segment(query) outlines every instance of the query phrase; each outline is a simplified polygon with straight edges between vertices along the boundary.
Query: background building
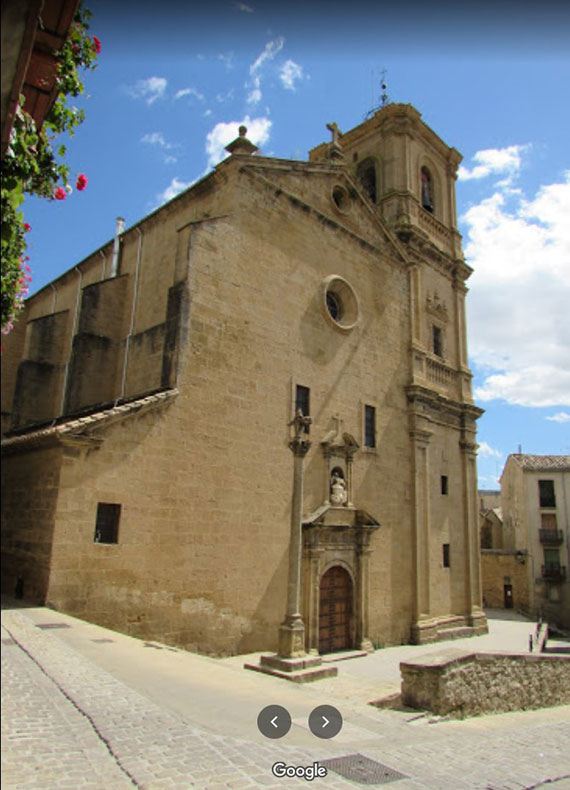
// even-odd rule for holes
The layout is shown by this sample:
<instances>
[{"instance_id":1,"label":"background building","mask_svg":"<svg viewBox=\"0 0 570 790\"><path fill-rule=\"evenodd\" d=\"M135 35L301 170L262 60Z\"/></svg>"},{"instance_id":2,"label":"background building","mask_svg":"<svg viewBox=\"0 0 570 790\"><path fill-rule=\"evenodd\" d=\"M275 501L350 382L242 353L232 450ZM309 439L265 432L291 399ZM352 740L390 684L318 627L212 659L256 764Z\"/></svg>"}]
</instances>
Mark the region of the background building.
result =
<instances>
[{"instance_id":1,"label":"background building","mask_svg":"<svg viewBox=\"0 0 570 790\"><path fill-rule=\"evenodd\" d=\"M481 534L483 593L486 605L519 609L564 627L570 627L570 583L567 576L570 529L570 456L546 456L515 454L508 457L501 479L500 508L482 507L481 512ZM483 497L484 504L489 505L487 499Z\"/></svg>"},{"instance_id":2,"label":"background building","mask_svg":"<svg viewBox=\"0 0 570 790\"><path fill-rule=\"evenodd\" d=\"M461 156L439 139L411 105L389 104L346 135L329 123L333 140L312 150L307 163L257 156L243 129L227 150L232 154L204 179L126 231L119 222L116 238L33 296L5 345L3 385L3 577L6 590L130 633L212 653L273 649L285 610L293 467L290 423L298 408L311 417L303 509L303 612L308 650L318 652L438 638L487 630L482 610L477 511L475 421L481 412L473 405L467 356L464 302L469 274L456 227L455 176Z\"/></svg>"}]
</instances>

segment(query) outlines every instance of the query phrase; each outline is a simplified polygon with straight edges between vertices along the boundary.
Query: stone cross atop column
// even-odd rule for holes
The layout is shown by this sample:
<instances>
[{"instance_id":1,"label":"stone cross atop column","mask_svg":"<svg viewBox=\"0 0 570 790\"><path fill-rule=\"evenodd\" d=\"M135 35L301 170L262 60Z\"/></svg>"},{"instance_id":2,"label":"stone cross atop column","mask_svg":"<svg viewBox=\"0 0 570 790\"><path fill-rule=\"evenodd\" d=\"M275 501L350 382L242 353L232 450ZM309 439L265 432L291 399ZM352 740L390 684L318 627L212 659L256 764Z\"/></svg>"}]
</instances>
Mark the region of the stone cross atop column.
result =
<instances>
[{"instance_id":1,"label":"stone cross atop column","mask_svg":"<svg viewBox=\"0 0 570 790\"><path fill-rule=\"evenodd\" d=\"M334 122L327 124L327 129L331 130L332 140L329 145L328 152L329 159L332 161L336 160L340 164L344 161L344 155L339 140L343 133L339 129L337 124Z\"/></svg>"}]
</instances>

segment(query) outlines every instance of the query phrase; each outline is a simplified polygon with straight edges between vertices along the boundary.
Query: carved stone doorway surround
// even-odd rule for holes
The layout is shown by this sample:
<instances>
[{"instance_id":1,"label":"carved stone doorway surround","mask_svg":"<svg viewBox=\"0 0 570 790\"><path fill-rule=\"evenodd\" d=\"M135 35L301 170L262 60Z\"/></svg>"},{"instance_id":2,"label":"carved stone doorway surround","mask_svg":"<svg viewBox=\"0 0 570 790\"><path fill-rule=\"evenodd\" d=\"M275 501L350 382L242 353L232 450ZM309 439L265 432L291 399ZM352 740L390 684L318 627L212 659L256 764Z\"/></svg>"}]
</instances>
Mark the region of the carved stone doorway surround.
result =
<instances>
[{"instance_id":1,"label":"carved stone doorway surround","mask_svg":"<svg viewBox=\"0 0 570 790\"><path fill-rule=\"evenodd\" d=\"M322 578L327 571L336 566L343 568L349 575L352 583L352 609L349 628L351 648L373 652L373 647L369 637L369 561L372 550L371 537L380 524L373 516L353 504L352 469L354 457L360 447L352 435L343 431L343 422L338 414L333 417L334 426L320 443L324 457L323 504L303 520L303 556L302 579L303 598L302 611L306 629L305 636L307 653L319 654L319 609Z\"/></svg>"},{"instance_id":2,"label":"carved stone doorway surround","mask_svg":"<svg viewBox=\"0 0 570 790\"><path fill-rule=\"evenodd\" d=\"M340 566L349 573L352 583L352 601L353 611L350 620L350 640L353 648L373 652L373 647L369 637L369 560L371 553L371 536L379 526L378 522L366 512L352 507L338 507L324 505L303 523L303 617L306 629L306 651L312 654L319 654L319 611L321 579L331 567Z\"/></svg>"}]
</instances>

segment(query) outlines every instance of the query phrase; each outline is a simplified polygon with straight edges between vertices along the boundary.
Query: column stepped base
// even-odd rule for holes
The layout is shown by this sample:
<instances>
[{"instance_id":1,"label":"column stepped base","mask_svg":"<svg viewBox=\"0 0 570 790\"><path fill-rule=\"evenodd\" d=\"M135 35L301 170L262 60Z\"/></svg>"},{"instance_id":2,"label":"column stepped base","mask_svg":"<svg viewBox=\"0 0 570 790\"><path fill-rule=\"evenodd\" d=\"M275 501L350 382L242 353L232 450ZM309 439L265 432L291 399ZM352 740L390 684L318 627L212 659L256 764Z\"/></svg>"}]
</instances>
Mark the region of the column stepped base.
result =
<instances>
[{"instance_id":1,"label":"column stepped base","mask_svg":"<svg viewBox=\"0 0 570 790\"><path fill-rule=\"evenodd\" d=\"M335 677L338 673L338 668L334 666L322 666L322 660L320 656L306 656L289 659L276 655L261 656L259 664L244 664L244 668L260 672L291 681L299 683L311 682L328 677Z\"/></svg>"}]
</instances>

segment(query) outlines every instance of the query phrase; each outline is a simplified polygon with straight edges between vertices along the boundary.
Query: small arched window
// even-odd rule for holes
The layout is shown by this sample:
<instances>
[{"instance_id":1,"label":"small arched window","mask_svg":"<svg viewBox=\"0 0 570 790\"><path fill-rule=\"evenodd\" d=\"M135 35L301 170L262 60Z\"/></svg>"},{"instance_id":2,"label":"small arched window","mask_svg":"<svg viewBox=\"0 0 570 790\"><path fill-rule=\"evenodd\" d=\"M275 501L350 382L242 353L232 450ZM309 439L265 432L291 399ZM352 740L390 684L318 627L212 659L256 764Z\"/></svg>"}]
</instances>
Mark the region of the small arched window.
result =
<instances>
[{"instance_id":1,"label":"small arched window","mask_svg":"<svg viewBox=\"0 0 570 790\"><path fill-rule=\"evenodd\" d=\"M432 213L434 212L434 198L433 181L429 171L425 166L421 168L420 178L421 184L421 203L423 208Z\"/></svg>"},{"instance_id":2,"label":"small arched window","mask_svg":"<svg viewBox=\"0 0 570 790\"><path fill-rule=\"evenodd\" d=\"M377 189L376 168L374 160L370 158L367 158L360 163L357 168L356 175L362 186L365 192L372 201L372 202L376 202L377 198Z\"/></svg>"}]
</instances>

